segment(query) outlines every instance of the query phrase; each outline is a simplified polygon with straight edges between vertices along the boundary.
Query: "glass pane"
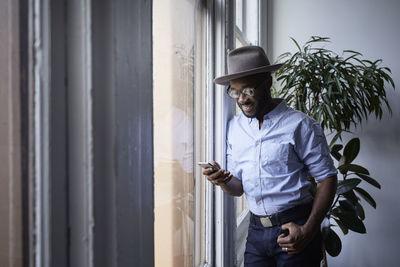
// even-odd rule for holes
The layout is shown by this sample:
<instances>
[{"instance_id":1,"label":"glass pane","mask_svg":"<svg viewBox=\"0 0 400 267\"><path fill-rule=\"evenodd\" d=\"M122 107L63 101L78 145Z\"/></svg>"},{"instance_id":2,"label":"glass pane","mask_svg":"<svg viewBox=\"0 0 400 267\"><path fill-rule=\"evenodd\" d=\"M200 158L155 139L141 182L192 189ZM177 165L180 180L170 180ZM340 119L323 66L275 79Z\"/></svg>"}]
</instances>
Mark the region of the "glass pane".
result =
<instances>
[{"instance_id":1,"label":"glass pane","mask_svg":"<svg viewBox=\"0 0 400 267\"><path fill-rule=\"evenodd\" d=\"M260 27L259 16L260 4L258 0L236 0L235 19L235 35L236 47L247 45L259 45L259 35Z\"/></svg>"},{"instance_id":2,"label":"glass pane","mask_svg":"<svg viewBox=\"0 0 400 267\"><path fill-rule=\"evenodd\" d=\"M254 45L258 45L259 43L259 1L257 0L247 0L243 2L245 6L244 10L245 10L243 17L244 22L244 26L242 31L248 43Z\"/></svg>"},{"instance_id":3,"label":"glass pane","mask_svg":"<svg viewBox=\"0 0 400 267\"><path fill-rule=\"evenodd\" d=\"M155 257L155 266L176 267L193 266L194 260L194 242L195 238L194 217L194 139L194 72L196 61L196 22L197 0L155 0L153 4L153 45L154 99L154 167L155 221L154 225Z\"/></svg>"},{"instance_id":4,"label":"glass pane","mask_svg":"<svg viewBox=\"0 0 400 267\"><path fill-rule=\"evenodd\" d=\"M235 11L235 19L236 25L240 31L243 31L243 0L236 0Z\"/></svg>"}]
</instances>

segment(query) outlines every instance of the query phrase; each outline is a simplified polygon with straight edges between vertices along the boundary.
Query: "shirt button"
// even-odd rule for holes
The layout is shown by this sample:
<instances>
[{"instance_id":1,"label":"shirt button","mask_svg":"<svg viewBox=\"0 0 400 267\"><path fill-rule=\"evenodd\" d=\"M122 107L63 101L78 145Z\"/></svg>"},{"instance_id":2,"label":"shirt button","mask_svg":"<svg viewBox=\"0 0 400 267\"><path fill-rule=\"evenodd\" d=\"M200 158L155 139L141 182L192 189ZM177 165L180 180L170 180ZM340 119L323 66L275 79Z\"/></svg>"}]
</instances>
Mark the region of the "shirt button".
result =
<instances>
[{"instance_id":1,"label":"shirt button","mask_svg":"<svg viewBox=\"0 0 400 267\"><path fill-rule=\"evenodd\" d=\"M256 147L257 146L261 143L260 142L258 139L255 143Z\"/></svg>"}]
</instances>

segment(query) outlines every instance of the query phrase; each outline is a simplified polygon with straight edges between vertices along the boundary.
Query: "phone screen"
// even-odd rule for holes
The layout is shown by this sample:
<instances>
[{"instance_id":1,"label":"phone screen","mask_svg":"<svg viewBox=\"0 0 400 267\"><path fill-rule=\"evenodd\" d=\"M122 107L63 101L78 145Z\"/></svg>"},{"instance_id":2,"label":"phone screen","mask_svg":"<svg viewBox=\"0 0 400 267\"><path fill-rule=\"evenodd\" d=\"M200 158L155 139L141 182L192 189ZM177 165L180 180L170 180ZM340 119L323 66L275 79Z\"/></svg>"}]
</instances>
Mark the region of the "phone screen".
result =
<instances>
[{"instance_id":1,"label":"phone screen","mask_svg":"<svg viewBox=\"0 0 400 267\"><path fill-rule=\"evenodd\" d=\"M218 170L220 169L216 166L208 162L200 162L197 164L203 168L208 168L210 167L214 169L214 170Z\"/></svg>"}]
</instances>

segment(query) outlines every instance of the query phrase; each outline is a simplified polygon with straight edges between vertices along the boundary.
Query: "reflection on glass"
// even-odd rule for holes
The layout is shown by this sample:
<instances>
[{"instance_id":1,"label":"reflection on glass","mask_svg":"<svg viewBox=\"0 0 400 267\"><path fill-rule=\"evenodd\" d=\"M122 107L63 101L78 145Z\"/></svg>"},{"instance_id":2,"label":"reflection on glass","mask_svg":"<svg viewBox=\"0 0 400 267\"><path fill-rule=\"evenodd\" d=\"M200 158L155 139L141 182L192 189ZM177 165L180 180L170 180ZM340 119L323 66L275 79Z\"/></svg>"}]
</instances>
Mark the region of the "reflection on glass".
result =
<instances>
[{"instance_id":1,"label":"reflection on glass","mask_svg":"<svg viewBox=\"0 0 400 267\"><path fill-rule=\"evenodd\" d=\"M235 7L235 20L236 28L237 26L240 31L243 31L243 0L236 0Z\"/></svg>"},{"instance_id":2,"label":"reflection on glass","mask_svg":"<svg viewBox=\"0 0 400 267\"><path fill-rule=\"evenodd\" d=\"M194 199L193 150L193 84L195 26L195 0L155 0L153 4L153 30L154 94L154 159L155 225L155 266L176 267L193 266L194 240Z\"/></svg>"}]
</instances>

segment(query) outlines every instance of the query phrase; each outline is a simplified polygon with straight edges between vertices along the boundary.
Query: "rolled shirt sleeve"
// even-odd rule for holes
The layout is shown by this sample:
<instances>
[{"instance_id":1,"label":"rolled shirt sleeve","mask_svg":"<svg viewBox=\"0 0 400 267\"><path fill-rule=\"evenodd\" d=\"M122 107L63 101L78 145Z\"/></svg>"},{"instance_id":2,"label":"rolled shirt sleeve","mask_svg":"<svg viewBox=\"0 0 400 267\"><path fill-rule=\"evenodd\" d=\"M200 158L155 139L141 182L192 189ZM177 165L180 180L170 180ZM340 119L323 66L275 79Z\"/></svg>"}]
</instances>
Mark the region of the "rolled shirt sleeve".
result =
<instances>
[{"instance_id":1,"label":"rolled shirt sleeve","mask_svg":"<svg viewBox=\"0 0 400 267\"><path fill-rule=\"evenodd\" d=\"M319 123L312 119L307 118L300 123L298 128L295 132L295 150L299 158L304 164L308 168L309 174L315 178L319 182L326 178L337 174L337 170L330 155L330 150L326 140L326 138Z\"/></svg>"}]
</instances>

